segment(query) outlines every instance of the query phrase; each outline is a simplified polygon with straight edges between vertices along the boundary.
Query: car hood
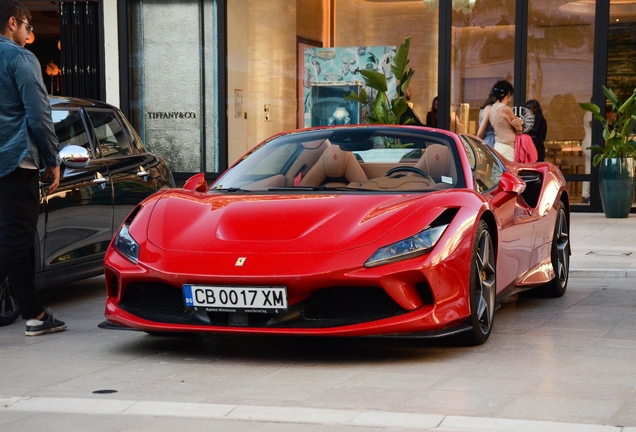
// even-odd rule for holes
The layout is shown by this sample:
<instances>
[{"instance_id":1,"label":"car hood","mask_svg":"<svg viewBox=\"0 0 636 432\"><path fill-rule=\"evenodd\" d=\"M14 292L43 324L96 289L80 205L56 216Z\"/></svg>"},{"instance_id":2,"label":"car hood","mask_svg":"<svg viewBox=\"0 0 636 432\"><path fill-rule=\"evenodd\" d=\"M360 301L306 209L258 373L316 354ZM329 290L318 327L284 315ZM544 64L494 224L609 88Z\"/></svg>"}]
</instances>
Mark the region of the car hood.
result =
<instances>
[{"instance_id":1,"label":"car hood","mask_svg":"<svg viewBox=\"0 0 636 432\"><path fill-rule=\"evenodd\" d=\"M324 194L290 195L286 194L258 195L203 194L181 190L168 192L161 197L154 208L148 227L148 240L157 247L168 250L190 252L242 252L277 253L318 253L344 250L369 244L379 239L413 212L427 205L433 195L393 194ZM430 221L424 213L420 226L414 228L412 234L424 228Z\"/></svg>"}]
</instances>

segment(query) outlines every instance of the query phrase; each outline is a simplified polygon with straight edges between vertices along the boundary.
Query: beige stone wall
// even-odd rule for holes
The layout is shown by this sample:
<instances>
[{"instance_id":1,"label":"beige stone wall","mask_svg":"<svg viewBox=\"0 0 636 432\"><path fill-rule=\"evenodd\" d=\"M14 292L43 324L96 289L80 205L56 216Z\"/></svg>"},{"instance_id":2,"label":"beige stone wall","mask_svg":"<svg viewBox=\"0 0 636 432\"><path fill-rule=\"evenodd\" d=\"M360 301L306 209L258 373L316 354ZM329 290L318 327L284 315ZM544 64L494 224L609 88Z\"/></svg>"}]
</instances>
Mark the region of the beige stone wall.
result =
<instances>
[{"instance_id":1,"label":"beige stone wall","mask_svg":"<svg viewBox=\"0 0 636 432\"><path fill-rule=\"evenodd\" d=\"M297 31L298 37L313 41L319 42L322 41L323 21L323 0L297 0Z\"/></svg>"},{"instance_id":2,"label":"beige stone wall","mask_svg":"<svg viewBox=\"0 0 636 432\"><path fill-rule=\"evenodd\" d=\"M296 127L296 0L279 0L268 2L257 0L229 0L228 5L228 124L229 135L228 158L231 164L261 141L276 133ZM236 94L241 95L243 118L237 118L236 105L238 101ZM269 117L266 121L264 109L265 105L269 105ZM243 90L238 94L235 90Z\"/></svg>"},{"instance_id":3,"label":"beige stone wall","mask_svg":"<svg viewBox=\"0 0 636 432\"><path fill-rule=\"evenodd\" d=\"M296 127L296 0L278 0L274 1L248 0L246 13L248 25L247 62L248 71L247 96L243 101L247 103L248 117L247 140L248 149L273 134ZM264 105L269 105L270 111L269 121L265 121Z\"/></svg>"}]
</instances>

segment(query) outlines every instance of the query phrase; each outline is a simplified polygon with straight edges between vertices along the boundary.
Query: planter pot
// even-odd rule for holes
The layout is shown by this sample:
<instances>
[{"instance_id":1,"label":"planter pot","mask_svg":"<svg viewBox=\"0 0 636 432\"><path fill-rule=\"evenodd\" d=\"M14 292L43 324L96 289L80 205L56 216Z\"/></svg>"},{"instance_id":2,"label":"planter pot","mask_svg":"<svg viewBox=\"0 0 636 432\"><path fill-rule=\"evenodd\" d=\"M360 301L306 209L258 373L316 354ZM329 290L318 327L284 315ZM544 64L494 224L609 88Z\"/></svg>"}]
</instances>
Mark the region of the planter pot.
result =
<instances>
[{"instance_id":1,"label":"planter pot","mask_svg":"<svg viewBox=\"0 0 636 432\"><path fill-rule=\"evenodd\" d=\"M600 168L600 198L606 218L624 218L628 217L634 198L634 185L635 171L633 158L606 158L601 161Z\"/></svg>"}]
</instances>

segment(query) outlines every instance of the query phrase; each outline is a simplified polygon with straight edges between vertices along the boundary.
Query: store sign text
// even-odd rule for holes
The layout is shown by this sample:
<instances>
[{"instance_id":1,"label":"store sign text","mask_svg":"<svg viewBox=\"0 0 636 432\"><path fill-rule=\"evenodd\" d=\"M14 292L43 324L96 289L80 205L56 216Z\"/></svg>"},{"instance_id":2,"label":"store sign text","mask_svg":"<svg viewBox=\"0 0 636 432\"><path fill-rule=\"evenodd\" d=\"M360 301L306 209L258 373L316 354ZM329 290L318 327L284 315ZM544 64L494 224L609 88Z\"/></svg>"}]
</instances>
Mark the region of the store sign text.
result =
<instances>
[{"instance_id":1,"label":"store sign text","mask_svg":"<svg viewBox=\"0 0 636 432\"><path fill-rule=\"evenodd\" d=\"M148 118L151 119L196 119L196 112L148 112Z\"/></svg>"}]
</instances>

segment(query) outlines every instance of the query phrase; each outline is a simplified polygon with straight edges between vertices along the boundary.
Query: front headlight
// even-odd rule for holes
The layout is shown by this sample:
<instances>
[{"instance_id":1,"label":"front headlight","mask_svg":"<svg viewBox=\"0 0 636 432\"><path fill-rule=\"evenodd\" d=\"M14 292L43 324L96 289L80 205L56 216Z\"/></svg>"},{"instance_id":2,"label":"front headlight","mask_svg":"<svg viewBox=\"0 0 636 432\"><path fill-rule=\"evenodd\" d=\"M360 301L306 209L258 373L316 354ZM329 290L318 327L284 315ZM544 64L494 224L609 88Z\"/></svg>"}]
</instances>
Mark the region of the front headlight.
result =
<instances>
[{"instance_id":1,"label":"front headlight","mask_svg":"<svg viewBox=\"0 0 636 432\"><path fill-rule=\"evenodd\" d=\"M125 257L135 264L139 263L138 262L139 250L139 244L135 240L130 234L128 225L122 225L119 231L116 236L114 245L116 250Z\"/></svg>"},{"instance_id":2,"label":"front headlight","mask_svg":"<svg viewBox=\"0 0 636 432\"><path fill-rule=\"evenodd\" d=\"M416 256L424 254L431 251L449 225L448 223L432 227L429 227L417 234L408 238L381 248L370 257L364 265L367 268L373 267L400 260L412 258Z\"/></svg>"}]
</instances>

